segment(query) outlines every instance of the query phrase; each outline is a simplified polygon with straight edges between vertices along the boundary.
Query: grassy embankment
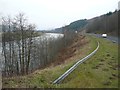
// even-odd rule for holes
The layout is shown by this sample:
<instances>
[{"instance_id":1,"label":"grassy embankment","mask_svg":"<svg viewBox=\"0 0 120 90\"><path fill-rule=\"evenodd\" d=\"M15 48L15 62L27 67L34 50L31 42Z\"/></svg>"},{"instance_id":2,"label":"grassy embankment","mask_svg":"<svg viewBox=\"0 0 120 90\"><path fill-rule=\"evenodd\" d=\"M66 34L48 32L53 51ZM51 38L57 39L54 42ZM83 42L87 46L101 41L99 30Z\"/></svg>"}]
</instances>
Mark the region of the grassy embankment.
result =
<instances>
[{"instance_id":1,"label":"grassy embankment","mask_svg":"<svg viewBox=\"0 0 120 90\"><path fill-rule=\"evenodd\" d=\"M120 66L118 66L118 45L106 40L100 38L96 38L100 43L100 47L96 54L85 62L86 63L82 64L62 82L63 83L58 86L59 87L67 87L74 88L72 87L76 88L80 87L81 88L117 88L118 86L118 78L120 78L120 76L118 74L118 68L120 68Z\"/></svg>"},{"instance_id":2,"label":"grassy embankment","mask_svg":"<svg viewBox=\"0 0 120 90\"><path fill-rule=\"evenodd\" d=\"M117 76L118 74L116 64L117 66L118 53L116 44L114 44L108 41L101 39L96 39L100 41L100 48L96 54L85 62L85 63L82 64L61 83L63 84L56 85L52 85L51 83L62 74L77 61L77 60L82 58L87 55L95 49L97 45L95 38L89 37L89 41L91 41L76 51L76 55L72 57L67 60L62 64L54 67L52 66L46 68L42 70L38 70L35 72L31 74L26 76L16 77L11 78L7 79L3 78L3 87L17 87L17 88L21 87L42 88L51 88L49 87L60 88L67 87L71 88L71 87L75 88L80 87L80 88L85 87L117 87ZM88 38L87 39L88 41Z\"/></svg>"}]
</instances>

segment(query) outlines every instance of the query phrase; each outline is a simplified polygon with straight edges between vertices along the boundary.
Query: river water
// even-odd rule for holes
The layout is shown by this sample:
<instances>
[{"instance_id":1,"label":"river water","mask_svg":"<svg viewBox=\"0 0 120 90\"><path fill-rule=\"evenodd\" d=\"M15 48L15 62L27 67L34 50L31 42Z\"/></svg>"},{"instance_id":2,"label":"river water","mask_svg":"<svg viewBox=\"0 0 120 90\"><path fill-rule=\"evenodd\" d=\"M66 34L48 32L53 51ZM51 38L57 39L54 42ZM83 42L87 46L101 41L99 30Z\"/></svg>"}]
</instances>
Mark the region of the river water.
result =
<instances>
[{"instance_id":1,"label":"river water","mask_svg":"<svg viewBox=\"0 0 120 90\"><path fill-rule=\"evenodd\" d=\"M61 38L65 35L62 34L54 33L46 33L42 35L34 38L35 42L37 40L43 39L41 40L45 40L54 39ZM2 44L0 42L0 71L3 66L4 59L2 55ZM1 37L0 39L1 41ZM1 36L1 35L0 34L0 36Z\"/></svg>"},{"instance_id":2,"label":"river water","mask_svg":"<svg viewBox=\"0 0 120 90\"><path fill-rule=\"evenodd\" d=\"M62 34L54 33L46 33L40 36L34 38L36 39L39 39L40 38L44 40L45 39L52 39L50 38L54 39L61 38L65 35Z\"/></svg>"}]
</instances>

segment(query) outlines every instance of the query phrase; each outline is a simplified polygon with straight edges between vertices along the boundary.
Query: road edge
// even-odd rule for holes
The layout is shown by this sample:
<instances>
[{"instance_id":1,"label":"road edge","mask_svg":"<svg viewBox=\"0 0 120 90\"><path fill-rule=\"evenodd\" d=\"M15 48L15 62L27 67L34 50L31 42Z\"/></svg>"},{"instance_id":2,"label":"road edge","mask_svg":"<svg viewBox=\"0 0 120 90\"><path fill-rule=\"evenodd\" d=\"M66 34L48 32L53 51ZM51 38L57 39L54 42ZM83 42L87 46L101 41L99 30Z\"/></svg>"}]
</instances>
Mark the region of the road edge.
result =
<instances>
[{"instance_id":1,"label":"road edge","mask_svg":"<svg viewBox=\"0 0 120 90\"><path fill-rule=\"evenodd\" d=\"M99 42L97 40L97 48L95 50L85 57L79 60L71 67L64 73L58 78L52 82L54 83L52 84L58 84L64 79L73 71L79 66L77 65L79 65L85 61L96 53L100 46L99 47Z\"/></svg>"}]
</instances>

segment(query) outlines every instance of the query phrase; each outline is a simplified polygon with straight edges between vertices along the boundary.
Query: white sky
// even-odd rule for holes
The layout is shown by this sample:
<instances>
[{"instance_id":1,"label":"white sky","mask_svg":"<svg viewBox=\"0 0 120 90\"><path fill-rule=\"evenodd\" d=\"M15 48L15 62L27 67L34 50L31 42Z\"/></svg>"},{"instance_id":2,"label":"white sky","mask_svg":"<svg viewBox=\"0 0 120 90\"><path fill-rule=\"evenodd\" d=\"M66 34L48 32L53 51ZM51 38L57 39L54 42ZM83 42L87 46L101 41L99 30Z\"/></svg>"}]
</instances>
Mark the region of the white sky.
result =
<instances>
[{"instance_id":1,"label":"white sky","mask_svg":"<svg viewBox=\"0 0 120 90\"><path fill-rule=\"evenodd\" d=\"M0 0L0 16L5 16L9 15L13 16L16 15L21 12L25 13L25 14L28 18L30 22L35 23L39 29L52 29L54 28L63 26L68 24L74 21L81 19L89 19L94 17L97 16L104 14L110 11L115 11L113 10L118 9L118 4L119 0Z\"/></svg>"}]
</instances>

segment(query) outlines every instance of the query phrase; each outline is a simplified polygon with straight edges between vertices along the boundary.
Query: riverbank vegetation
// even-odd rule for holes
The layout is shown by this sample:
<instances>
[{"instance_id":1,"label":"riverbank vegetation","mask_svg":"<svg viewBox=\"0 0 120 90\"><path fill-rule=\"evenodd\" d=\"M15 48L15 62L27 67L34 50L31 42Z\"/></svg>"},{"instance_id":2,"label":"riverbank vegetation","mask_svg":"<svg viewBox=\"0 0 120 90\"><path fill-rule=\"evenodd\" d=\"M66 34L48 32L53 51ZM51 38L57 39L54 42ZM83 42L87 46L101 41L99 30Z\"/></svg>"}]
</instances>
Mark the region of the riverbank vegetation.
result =
<instances>
[{"instance_id":1,"label":"riverbank vegetation","mask_svg":"<svg viewBox=\"0 0 120 90\"><path fill-rule=\"evenodd\" d=\"M2 56L3 54L2 61L3 66L2 69L2 73L4 77L10 77L14 76L25 75L35 71L35 70L40 69L45 67L49 64L53 62L54 62L55 58L61 49L68 46L72 43L74 39L74 38L78 35L73 32L71 32L67 30L62 34L64 34L63 37L57 37L57 39L56 39L52 37L42 37L42 35L36 31L36 27L34 24L30 24L24 14L20 13L20 14L13 18L7 17L6 19L5 16L2 20Z\"/></svg>"},{"instance_id":2,"label":"riverbank vegetation","mask_svg":"<svg viewBox=\"0 0 120 90\"><path fill-rule=\"evenodd\" d=\"M22 75L29 72L29 68L30 62L31 52L32 40L35 34L35 25L33 24L28 24L27 20L24 15L24 14L21 13L13 19L9 17L5 18L2 19L2 51L3 57L2 62L3 60L2 65L3 63L2 72L3 76L5 76L20 75L18 74Z\"/></svg>"},{"instance_id":3,"label":"riverbank vegetation","mask_svg":"<svg viewBox=\"0 0 120 90\"><path fill-rule=\"evenodd\" d=\"M4 77L3 80L3 88L9 88L7 87L14 88L45 88L56 87L56 85L53 85L52 82L62 74L76 62L80 59L84 57L96 48L96 46L92 46L92 42L95 42L93 41L91 42L88 38L84 36L79 34L74 40L71 44L61 49L57 55L56 58L54 58L53 62L52 62L46 65L48 66L42 69L39 69L28 75L20 76L10 77L8 78Z\"/></svg>"}]
</instances>

